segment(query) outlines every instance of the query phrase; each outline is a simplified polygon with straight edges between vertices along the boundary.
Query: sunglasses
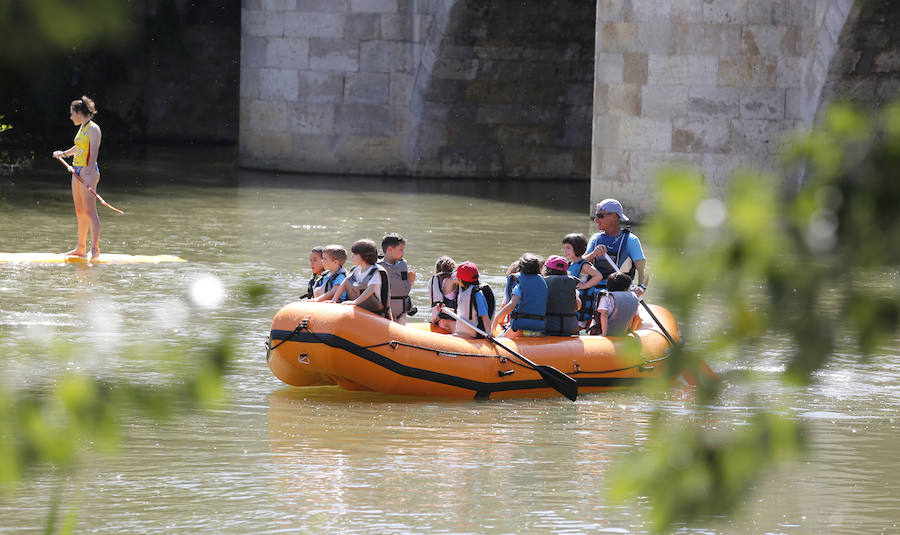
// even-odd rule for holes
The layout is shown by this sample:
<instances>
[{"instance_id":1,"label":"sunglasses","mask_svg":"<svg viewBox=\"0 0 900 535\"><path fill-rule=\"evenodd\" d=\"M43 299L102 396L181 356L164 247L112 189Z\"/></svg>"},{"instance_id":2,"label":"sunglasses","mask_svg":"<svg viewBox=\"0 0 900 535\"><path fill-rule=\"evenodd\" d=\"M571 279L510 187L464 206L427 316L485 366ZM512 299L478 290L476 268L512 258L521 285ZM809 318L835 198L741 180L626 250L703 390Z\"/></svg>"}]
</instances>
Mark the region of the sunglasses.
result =
<instances>
[{"instance_id":1,"label":"sunglasses","mask_svg":"<svg viewBox=\"0 0 900 535\"><path fill-rule=\"evenodd\" d=\"M592 218L592 220L597 219L601 219L605 217L606 216L608 216L617 215L613 213L596 213Z\"/></svg>"}]
</instances>

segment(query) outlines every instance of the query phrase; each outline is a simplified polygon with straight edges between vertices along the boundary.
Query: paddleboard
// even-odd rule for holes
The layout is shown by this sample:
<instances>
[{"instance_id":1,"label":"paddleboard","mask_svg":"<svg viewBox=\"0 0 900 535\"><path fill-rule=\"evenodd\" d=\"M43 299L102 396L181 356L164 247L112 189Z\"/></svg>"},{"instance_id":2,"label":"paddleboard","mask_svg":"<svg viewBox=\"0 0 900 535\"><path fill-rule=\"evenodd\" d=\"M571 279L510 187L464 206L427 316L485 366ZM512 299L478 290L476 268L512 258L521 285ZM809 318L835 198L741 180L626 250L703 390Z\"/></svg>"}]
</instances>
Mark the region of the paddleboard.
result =
<instances>
[{"instance_id":1,"label":"paddleboard","mask_svg":"<svg viewBox=\"0 0 900 535\"><path fill-rule=\"evenodd\" d=\"M168 255L158 255L154 256L102 253L97 261L91 262L88 257L69 256L59 253L45 253L28 252L24 253L0 253L0 263L89 263L112 264L130 264L149 263L154 264L168 262L185 262L185 260L176 256Z\"/></svg>"}]
</instances>

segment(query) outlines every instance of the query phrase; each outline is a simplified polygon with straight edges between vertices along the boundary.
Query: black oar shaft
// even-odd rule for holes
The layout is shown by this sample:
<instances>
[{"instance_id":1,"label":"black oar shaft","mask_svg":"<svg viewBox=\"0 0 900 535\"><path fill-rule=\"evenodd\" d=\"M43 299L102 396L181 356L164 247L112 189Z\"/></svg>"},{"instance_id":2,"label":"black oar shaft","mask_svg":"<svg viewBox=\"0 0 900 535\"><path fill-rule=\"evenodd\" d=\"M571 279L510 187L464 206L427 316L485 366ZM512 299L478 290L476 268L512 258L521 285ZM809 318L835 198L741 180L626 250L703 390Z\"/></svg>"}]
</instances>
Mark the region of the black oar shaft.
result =
<instances>
[{"instance_id":1,"label":"black oar shaft","mask_svg":"<svg viewBox=\"0 0 900 535\"><path fill-rule=\"evenodd\" d=\"M663 325L643 298L639 298L639 302L645 309L662 332L672 346L674 346L678 343L675 340Z\"/></svg>"}]
</instances>

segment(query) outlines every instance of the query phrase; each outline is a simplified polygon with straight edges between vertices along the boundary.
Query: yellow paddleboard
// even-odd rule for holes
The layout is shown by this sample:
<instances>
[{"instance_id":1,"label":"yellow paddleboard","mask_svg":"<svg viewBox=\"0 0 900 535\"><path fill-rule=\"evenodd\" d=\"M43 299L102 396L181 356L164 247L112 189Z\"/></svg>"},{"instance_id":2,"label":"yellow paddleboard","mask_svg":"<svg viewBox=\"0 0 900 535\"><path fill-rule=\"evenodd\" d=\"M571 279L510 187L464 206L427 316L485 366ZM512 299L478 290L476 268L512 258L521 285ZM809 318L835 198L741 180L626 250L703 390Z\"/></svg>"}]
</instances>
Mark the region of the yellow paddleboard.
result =
<instances>
[{"instance_id":1,"label":"yellow paddleboard","mask_svg":"<svg viewBox=\"0 0 900 535\"><path fill-rule=\"evenodd\" d=\"M176 256L168 255L158 255L154 256L102 253L97 261L91 262L88 257L68 256L64 254L52 253L0 253L0 263L89 263L112 264L160 263L169 262L185 262L185 260Z\"/></svg>"}]
</instances>

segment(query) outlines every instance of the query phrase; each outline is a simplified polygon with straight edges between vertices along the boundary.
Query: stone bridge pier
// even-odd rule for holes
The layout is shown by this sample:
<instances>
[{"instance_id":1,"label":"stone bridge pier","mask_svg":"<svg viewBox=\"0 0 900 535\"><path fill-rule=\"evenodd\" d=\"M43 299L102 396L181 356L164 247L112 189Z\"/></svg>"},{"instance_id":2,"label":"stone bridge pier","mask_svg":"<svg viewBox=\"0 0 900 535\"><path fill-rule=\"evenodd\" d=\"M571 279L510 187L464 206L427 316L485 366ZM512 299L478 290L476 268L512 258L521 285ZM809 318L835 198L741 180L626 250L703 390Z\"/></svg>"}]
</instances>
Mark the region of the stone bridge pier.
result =
<instances>
[{"instance_id":1,"label":"stone bridge pier","mask_svg":"<svg viewBox=\"0 0 900 535\"><path fill-rule=\"evenodd\" d=\"M654 174L661 165L681 162L701 169L713 192L724 188L732 171L743 165L772 170L785 134L795 128L812 124L826 101L841 98L875 106L897 97L900 87L900 2L879 0L597 0L597 13L591 185L592 201L616 196L639 217L649 209L654 195Z\"/></svg>"}]
</instances>

